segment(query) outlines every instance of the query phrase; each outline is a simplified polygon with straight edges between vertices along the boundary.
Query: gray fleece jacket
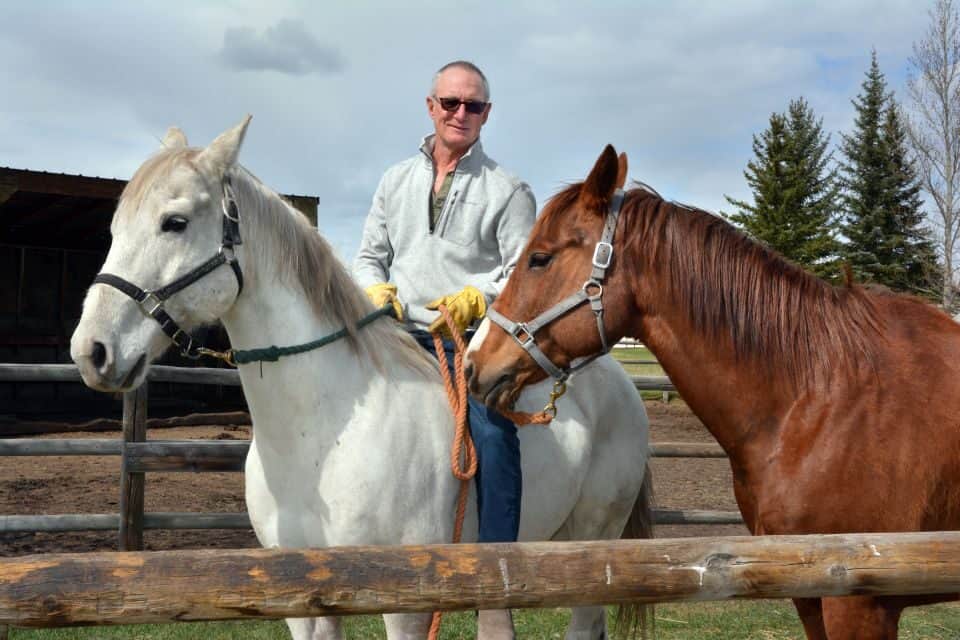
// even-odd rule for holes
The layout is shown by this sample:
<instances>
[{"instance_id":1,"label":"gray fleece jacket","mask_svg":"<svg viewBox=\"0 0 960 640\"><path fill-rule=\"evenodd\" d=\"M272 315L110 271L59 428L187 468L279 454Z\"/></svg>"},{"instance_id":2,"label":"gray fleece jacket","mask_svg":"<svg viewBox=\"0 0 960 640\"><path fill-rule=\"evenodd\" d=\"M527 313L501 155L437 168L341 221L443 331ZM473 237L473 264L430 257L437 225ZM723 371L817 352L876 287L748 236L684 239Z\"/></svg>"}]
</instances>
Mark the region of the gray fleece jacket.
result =
<instances>
[{"instance_id":1,"label":"gray fleece jacket","mask_svg":"<svg viewBox=\"0 0 960 640\"><path fill-rule=\"evenodd\" d=\"M499 294L525 245L536 216L536 203L529 186L505 171L484 153L479 139L458 162L445 204L434 229L430 230L430 201L434 180L432 154L434 135L424 138L418 154L389 168L381 179L365 224L360 248L354 262L354 274L361 287L386 282L396 284L409 328L425 329L439 314L424 308L427 303L471 285L483 292L489 305Z\"/></svg>"}]
</instances>

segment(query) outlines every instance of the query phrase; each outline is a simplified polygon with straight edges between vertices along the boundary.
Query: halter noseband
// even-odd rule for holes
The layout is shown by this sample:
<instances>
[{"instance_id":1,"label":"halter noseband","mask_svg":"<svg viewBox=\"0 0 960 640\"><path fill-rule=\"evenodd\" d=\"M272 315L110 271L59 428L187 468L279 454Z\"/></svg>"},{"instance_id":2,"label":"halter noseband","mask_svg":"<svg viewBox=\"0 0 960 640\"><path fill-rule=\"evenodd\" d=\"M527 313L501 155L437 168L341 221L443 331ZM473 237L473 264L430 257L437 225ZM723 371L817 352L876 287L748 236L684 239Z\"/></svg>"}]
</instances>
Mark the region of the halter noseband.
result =
<instances>
[{"instance_id":1,"label":"halter noseband","mask_svg":"<svg viewBox=\"0 0 960 640\"><path fill-rule=\"evenodd\" d=\"M617 189L612 196L601 238L595 246L592 261L593 268L590 277L579 290L558 303L529 322L513 322L491 307L486 311L490 320L502 328L550 375L559 383L563 383L570 375L610 351L603 320L602 284L613 257L613 239L625 195L623 189ZM602 345L602 352L581 359L575 364L563 369L554 364L536 344L535 335L540 329L588 301L594 314Z\"/></svg>"},{"instance_id":2,"label":"halter noseband","mask_svg":"<svg viewBox=\"0 0 960 640\"><path fill-rule=\"evenodd\" d=\"M221 246L216 254L204 263L168 284L155 290L145 290L118 276L101 272L94 279L93 284L104 284L114 287L134 300L142 310L157 321L163 331L180 350L181 355L193 359L205 354L213 355L217 352L194 346L192 338L174 321L164 309L163 304L168 298L192 284L213 271L221 265L228 264L234 272L238 285L238 297L243 289L243 276L234 251L235 246L242 244L239 228L239 212L229 176L225 176L223 182L223 195L221 206L223 213L223 230Z\"/></svg>"}]
</instances>

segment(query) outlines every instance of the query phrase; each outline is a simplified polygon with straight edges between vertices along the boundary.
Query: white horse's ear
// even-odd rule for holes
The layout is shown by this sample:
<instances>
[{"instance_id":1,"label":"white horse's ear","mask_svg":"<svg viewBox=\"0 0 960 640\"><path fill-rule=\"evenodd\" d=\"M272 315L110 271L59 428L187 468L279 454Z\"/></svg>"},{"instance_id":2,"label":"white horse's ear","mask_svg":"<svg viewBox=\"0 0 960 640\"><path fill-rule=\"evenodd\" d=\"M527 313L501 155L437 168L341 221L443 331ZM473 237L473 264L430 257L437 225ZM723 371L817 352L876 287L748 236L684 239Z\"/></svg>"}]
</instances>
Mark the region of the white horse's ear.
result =
<instances>
[{"instance_id":1,"label":"white horse's ear","mask_svg":"<svg viewBox=\"0 0 960 640\"><path fill-rule=\"evenodd\" d=\"M187 139L182 130L172 125L167 131L162 141L162 146L166 149L172 149L183 148L188 145Z\"/></svg>"},{"instance_id":2,"label":"white horse's ear","mask_svg":"<svg viewBox=\"0 0 960 640\"><path fill-rule=\"evenodd\" d=\"M251 116L247 115L239 124L223 133L201 152L197 158L197 163L203 167L218 175L222 175L236 163L239 153Z\"/></svg>"}]
</instances>

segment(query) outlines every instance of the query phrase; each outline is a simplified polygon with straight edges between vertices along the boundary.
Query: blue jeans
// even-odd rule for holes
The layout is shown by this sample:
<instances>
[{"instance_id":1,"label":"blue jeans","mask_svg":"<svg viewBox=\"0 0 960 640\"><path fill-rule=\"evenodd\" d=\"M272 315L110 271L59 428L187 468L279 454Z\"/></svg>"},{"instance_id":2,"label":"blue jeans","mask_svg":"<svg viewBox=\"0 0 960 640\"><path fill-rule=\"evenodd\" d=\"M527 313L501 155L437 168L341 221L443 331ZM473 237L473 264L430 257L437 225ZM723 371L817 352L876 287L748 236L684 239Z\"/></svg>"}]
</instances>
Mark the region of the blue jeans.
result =
<instances>
[{"instance_id":1,"label":"blue jeans","mask_svg":"<svg viewBox=\"0 0 960 640\"><path fill-rule=\"evenodd\" d=\"M479 530L479 542L512 542L517 540L519 527L522 486L519 441L516 427L511 421L472 397L468 396L469 411L468 418L470 432L477 454L477 472L476 477ZM436 357L432 334L418 330L410 332L420 345ZM443 343L450 372L454 376L454 343L446 338Z\"/></svg>"}]
</instances>

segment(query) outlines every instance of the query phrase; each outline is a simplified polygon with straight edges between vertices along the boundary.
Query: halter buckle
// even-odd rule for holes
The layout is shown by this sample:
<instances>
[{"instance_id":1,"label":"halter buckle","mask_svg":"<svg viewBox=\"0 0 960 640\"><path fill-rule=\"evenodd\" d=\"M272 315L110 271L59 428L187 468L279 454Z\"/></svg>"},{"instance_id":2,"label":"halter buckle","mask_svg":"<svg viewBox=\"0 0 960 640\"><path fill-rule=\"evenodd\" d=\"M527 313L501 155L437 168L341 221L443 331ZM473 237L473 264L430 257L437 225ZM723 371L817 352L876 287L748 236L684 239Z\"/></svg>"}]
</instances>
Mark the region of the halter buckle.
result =
<instances>
[{"instance_id":1,"label":"halter buckle","mask_svg":"<svg viewBox=\"0 0 960 640\"><path fill-rule=\"evenodd\" d=\"M597 268L604 269L608 268L611 263L613 252L613 246L610 242L599 241L595 246L592 262L593 266Z\"/></svg>"},{"instance_id":2,"label":"halter buckle","mask_svg":"<svg viewBox=\"0 0 960 640\"><path fill-rule=\"evenodd\" d=\"M180 348L181 355L194 360L199 359L200 353L193 349L193 341L191 336L178 327L173 336L171 336L171 341ZM184 338L186 339L186 345L183 344Z\"/></svg>"},{"instance_id":3,"label":"halter buckle","mask_svg":"<svg viewBox=\"0 0 960 640\"><path fill-rule=\"evenodd\" d=\"M220 246L218 253L224 256L224 257L228 263L234 263L237 261L236 254L232 246L226 245L225 244Z\"/></svg>"},{"instance_id":4,"label":"halter buckle","mask_svg":"<svg viewBox=\"0 0 960 640\"><path fill-rule=\"evenodd\" d=\"M163 302L153 291L145 291L143 297L139 302L140 306L150 315L153 316L157 310L163 308Z\"/></svg>"},{"instance_id":5,"label":"halter buckle","mask_svg":"<svg viewBox=\"0 0 960 640\"><path fill-rule=\"evenodd\" d=\"M234 196L233 190L229 180L225 180L223 184L224 196L221 202L221 205L224 216L232 222L239 223L239 211Z\"/></svg>"},{"instance_id":6,"label":"halter buckle","mask_svg":"<svg viewBox=\"0 0 960 640\"><path fill-rule=\"evenodd\" d=\"M526 349L527 345L531 344L535 341L534 337L527 324L522 322L517 324L510 333L519 344Z\"/></svg>"}]
</instances>

